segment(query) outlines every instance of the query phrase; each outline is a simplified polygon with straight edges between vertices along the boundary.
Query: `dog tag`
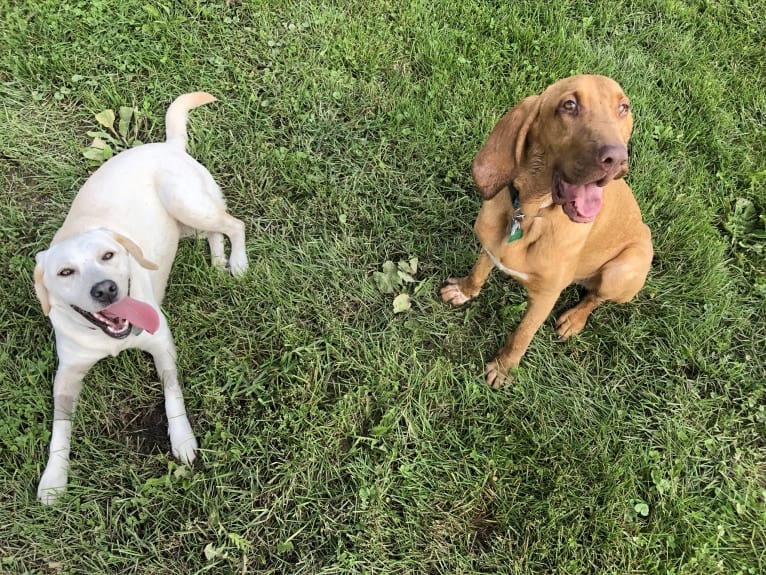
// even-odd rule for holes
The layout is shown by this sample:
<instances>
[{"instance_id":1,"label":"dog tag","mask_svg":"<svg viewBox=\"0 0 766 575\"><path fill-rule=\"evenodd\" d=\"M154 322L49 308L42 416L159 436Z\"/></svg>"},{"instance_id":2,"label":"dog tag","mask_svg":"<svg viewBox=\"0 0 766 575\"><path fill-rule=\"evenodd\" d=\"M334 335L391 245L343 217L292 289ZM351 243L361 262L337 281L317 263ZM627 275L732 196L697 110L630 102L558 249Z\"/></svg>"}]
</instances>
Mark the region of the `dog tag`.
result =
<instances>
[{"instance_id":1,"label":"dog tag","mask_svg":"<svg viewBox=\"0 0 766 575\"><path fill-rule=\"evenodd\" d=\"M509 235L507 241L509 243L515 241L519 239L523 236L523 231L521 228L520 223L521 223L519 219L514 218L512 222Z\"/></svg>"}]
</instances>

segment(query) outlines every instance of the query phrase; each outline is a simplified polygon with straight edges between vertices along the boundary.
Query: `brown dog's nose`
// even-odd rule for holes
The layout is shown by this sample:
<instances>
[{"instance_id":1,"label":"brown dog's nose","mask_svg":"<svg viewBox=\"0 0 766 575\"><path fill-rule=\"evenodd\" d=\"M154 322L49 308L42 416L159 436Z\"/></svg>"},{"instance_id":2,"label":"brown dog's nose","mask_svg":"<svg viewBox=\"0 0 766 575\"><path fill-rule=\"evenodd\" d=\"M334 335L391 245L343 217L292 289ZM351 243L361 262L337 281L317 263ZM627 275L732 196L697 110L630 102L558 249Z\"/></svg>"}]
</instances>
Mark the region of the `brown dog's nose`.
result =
<instances>
[{"instance_id":1,"label":"brown dog's nose","mask_svg":"<svg viewBox=\"0 0 766 575\"><path fill-rule=\"evenodd\" d=\"M620 145L603 145L598 151L598 162L605 171L610 172L622 166L627 162L628 158L627 147Z\"/></svg>"}]
</instances>

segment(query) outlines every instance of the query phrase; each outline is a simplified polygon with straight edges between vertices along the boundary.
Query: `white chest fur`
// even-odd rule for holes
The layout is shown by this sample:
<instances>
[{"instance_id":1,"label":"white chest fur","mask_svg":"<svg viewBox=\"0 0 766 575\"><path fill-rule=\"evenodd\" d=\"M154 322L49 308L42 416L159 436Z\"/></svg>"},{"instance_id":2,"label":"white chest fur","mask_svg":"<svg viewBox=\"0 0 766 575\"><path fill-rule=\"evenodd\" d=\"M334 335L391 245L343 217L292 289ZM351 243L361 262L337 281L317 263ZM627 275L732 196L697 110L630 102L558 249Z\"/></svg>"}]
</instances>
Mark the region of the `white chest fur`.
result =
<instances>
[{"instance_id":1,"label":"white chest fur","mask_svg":"<svg viewBox=\"0 0 766 575\"><path fill-rule=\"evenodd\" d=\"M488 250L485 250L490 259L497 268L504 273L521 281L526 281L529 279L529 275L525 273L515 270L506 266L496 257Z\"/></svg>"}]
</instances>

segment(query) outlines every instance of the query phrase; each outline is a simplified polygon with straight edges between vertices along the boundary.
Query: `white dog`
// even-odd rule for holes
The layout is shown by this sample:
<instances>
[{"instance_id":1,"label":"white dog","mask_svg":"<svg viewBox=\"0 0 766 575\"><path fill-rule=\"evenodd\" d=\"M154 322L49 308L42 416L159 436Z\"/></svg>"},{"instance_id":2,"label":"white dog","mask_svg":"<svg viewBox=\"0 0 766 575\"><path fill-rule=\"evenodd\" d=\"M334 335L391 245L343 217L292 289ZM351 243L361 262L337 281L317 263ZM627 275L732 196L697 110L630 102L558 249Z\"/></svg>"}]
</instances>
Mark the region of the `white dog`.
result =
<instances>
[{"instance_id":1,"label":"white dog","mask_svg":"<svg viewBox=\"0 0 766 575\"><path fill-rule=\"evenodd\" d=\"M51 504L67 487L72 419L85 374L99 360L132 347L151 353L163 385L172 451L184 464L194 460L197 443L186 414L182 392L178 381L174 341L160 307L180 236L202 232L208 237L213 265L225 268L224 235L231 241L230 271L237 277L247 270L244 223L228 214L222 193L209 172L186 152L188 110L216 100L209 93L199 92L178 96L166 113L166 142L143 145L120 153L97 170L80 189L67 216L48 249L36 254L35 290L45 314L49 316L55 330L58 364L53 387L54 409L50 455L36 495L44 504Z\"/></svg>"}]
</instances>

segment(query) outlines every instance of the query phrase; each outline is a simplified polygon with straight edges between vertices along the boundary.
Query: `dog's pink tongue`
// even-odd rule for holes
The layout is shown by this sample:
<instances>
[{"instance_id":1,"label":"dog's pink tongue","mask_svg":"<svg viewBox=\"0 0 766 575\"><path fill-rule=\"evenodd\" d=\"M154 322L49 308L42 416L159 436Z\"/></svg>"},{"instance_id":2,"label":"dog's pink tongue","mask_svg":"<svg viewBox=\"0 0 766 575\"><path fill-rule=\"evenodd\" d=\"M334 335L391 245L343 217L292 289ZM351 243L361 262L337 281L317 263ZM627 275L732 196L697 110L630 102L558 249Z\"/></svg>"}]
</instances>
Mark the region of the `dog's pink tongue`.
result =
<instances>
[{"instance_id":1,"label":"dog's pink tongue","mask_svg":"<svg viewBox=\"0 0 766 575\"><path fill-rule=\"evenodd\" d=\"M150 305L127 296L116 303L104 309L101 313L112 315L125 319L135 326L143 329L152 334L159 328L160 322L159 313Z\"/></svg>"},{"instance_id":2,"label":"dog's pink tongue","mask_svg":"<svg viewBox=\"0 0 766 575\"><path fill-rule=\"evenodd\" d=\"M594 183L585 184L583 185L571 184L561 181L561 191L558 197L554 196L554 201L562 205L565 212L573 221L580 222L589 222L593 220L600 210L602 203L602 195L603 189Z\"/></svg>"},{"instance_id":3,"label":"dog's pink tongue","mask_svg":"<svg viewBox=\"0 0 766 575\"><path fill-rule=\"evenodd\" d=\"M594 183L590 183L582 187L582 191L575 200L578 213L582 216L588 219L594 218L600 210L602 202L602 193L603 189Z\"/></svg>"}]
</instances>

